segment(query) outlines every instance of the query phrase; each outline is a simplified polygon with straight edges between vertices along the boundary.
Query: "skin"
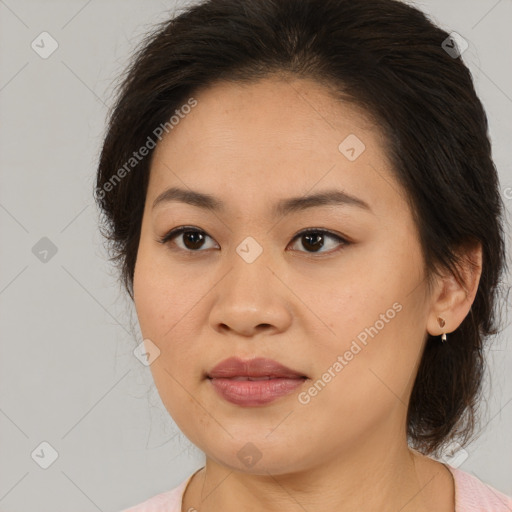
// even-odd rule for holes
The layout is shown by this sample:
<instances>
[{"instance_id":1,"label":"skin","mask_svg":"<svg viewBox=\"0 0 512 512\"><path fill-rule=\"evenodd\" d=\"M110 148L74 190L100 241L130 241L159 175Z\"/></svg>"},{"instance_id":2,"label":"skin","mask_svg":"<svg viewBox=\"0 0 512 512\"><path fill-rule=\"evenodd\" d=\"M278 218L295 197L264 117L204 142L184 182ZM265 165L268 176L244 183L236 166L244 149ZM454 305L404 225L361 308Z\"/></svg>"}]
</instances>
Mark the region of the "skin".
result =
<instances>
[{"instance_id":1,"label":"skin","mask_svg":"<svg viewBox=\"0 0 512 512\"><path fill-rule=\"evenodd\" d=\"M427 333L437 336L454 331L469 312L481 273L481 247L467 252L479 270L463 267L464 283L460 284L449 274L438 278L430 295L427 290L417 230L404 195L392 173L383 136L365 113L348 103L335 102L323 85L304 79L271 78L250 84L218 83L195 94L198 104L158 144L153 157L134 278L134 300L143 337L158 347L160 354L150 367L163 403L181 431L206 454L206 467L194 475L186 490L182 510L220 511L354 511L449 512L454 510L454 482L447 467L408 448L405 429L407 406ZM222 400L204 376L218 363L229 356L271 358L309 377L300 389L265 406L243 407ZM335 188L367 201L372 211L348 205L319 206L273 218L271 210L277 200ZM402 307L329 383L305 405L297 397L319 379L365 328L372 326L397 302ZM175 200L152 208L153 200L171 185L208 193L225 203L223 211L214 212ZM325 229L351 241L347 246L325 235L319 252L297 233L307 228ZM205 235L202 247L182 234L164 244L158 242L172 227L193 226ZM337 147L350 134L355 134L367 148L352 162ZM254 262L248 263L235 250L250 235L264 250ZM236 454L250 441L262 458L249 468ZM444 328L439 327L438 316L446 320Z\"/></svg>"}]
</instances>

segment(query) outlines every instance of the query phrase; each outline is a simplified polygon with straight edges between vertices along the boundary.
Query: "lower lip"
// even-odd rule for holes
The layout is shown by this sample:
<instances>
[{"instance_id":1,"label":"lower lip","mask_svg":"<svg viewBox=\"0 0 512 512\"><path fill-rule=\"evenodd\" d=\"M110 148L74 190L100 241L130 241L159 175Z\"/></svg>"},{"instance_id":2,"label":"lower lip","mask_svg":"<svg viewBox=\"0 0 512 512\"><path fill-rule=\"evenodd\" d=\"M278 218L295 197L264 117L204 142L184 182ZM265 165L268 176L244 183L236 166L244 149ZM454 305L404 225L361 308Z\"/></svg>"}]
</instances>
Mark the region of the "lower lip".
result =
<instances>
[{"instance_id":1,"label":"lower lip","mask_svg":"<svg viewBox=\"0 0 512 512\"><path fill-rule=\"evenodd\" d=\"M226 400L234 404L244 406L254 406L263 405L272 402L278 398L289 394L302 385L306 379L302 378L298 379L278 378L257 381L241 380L236 380L225 378L214 378L209 379L217 393Z\"/></svg>"}]
</instances>

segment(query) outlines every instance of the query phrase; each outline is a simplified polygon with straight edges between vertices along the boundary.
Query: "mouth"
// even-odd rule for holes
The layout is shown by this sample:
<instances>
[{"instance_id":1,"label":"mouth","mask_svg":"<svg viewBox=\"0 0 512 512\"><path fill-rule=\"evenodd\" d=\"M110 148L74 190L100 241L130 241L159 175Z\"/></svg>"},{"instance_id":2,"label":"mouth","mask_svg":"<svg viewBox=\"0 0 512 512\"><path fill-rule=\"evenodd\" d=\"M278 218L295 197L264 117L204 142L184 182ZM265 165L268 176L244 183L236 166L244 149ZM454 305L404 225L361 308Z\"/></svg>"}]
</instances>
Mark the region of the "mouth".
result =
<instances>
[{"instance_id":1,"label":"mouth","mask_svg":"<svg viewBox=\"0 0 512 512\"><path fill-rule=\"evenodd\" d=\"M248 407L263 406L275 401L280 398L291 395L296 390L302 386L306 379L301 377L289 378L259 378L254 380L247 378L212 378L208 381L219 397L231 404L239 406Z\"/></svg>"},{"instance_id":2,"label":"mouth","mask_svg":"<svg viewBox=\"0 0 512 512\"><path fill-rule=\"evenodd\" d=\"M207 374L207 378L218 395L232 404L245 407L262 406L274 401L281 397L290 394L304 383L308 377L277 362L269 359L259 358L246 361L236 358L230 358L223 361L215 367Z\"/></svg>"},{"instance_id":3,"label":"mouth","mask_svg":"<svg viewBox=\"0 0 512 512\"><path fill-rule=\"evenodd\" d=\"M242 380L267 380L284 378L287 379L304 379L308 377L304 373L289 368L278 362L267 358L256 358L248 360L243 360L236 357L232 357L222 361L207 373L207 378L212 379L218 378Z\"/></svg>"},{"instance_id":4,"label":"mouth","mask_svg":"<svg viewBox=\"0 0 512 512\"><path fill-rule=\"evenodd\" d=\"M227 379L234 381L260 381L278 379L306 379L306 377L302 376L287 377L274 375L272 376L263 376L259 377L249 376L244 376L224 377ZM211 378L213 377L208 377Z\"/></svg>"}]
</instances>

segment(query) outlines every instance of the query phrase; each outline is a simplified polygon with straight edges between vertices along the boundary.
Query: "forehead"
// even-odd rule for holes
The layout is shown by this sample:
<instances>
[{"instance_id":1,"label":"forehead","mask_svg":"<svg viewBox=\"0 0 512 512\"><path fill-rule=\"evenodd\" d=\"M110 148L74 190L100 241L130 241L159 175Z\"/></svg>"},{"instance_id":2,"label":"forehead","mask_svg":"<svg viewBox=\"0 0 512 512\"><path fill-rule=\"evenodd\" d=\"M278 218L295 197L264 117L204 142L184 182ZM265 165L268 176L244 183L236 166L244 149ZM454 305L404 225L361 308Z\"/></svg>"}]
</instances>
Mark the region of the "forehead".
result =
<instances>
[{"instance_id":1,"label":"forehead","mask_svg":"<svg viewBox=\"0 0 512 512\"><path fill-rule=\"evenodd\" d=\"M222 82L197 91L192 97L198 102L163 138L157 145L152 163L149 193L156 197L165 186L189 184L196 189L200 187L228 200L262 194L266 198L303 195L314 188L341 188L374 204L395 202L400 191L394 180L385 150L386 142L380 130L363 110L350 103L336 100L322 84L306 79L289 80L270 78L253 83ZM382 185L392 187L386 192Z\"/></svg>"},{"instance_id":2,"label":"forehead","mask_svg":"<svg viewBox=\"0 0 512 512\"><path fill-rule=\"evenodd\" d=\"M306 148L317 144L319 139L325 140L323 146L341 141L348 133L355 133L363 137L368 132L378 139L383 139L379 129L370 119L370 115L364 110L353 103L336 99L334 90L309 79L270 77L249 83L231 82L218 82L211 86L199 88L193 95L198 104L171 130L176 139L176 132L186 132L197 129L201 125L201 140L233 137L233 140L244 140L244 136L258 136L251 139L252 145L260 142L272 145L282 142L299 143Z\"/></svg>"}]
</instances>

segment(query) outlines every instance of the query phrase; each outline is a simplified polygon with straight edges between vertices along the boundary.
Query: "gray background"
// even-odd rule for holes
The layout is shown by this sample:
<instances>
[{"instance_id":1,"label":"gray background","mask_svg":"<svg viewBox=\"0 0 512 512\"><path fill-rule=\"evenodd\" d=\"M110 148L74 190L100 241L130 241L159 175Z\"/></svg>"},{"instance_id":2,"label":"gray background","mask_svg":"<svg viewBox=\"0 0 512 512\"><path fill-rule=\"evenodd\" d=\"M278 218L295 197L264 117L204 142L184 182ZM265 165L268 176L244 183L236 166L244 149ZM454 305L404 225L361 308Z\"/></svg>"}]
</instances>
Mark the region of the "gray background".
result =
<instances>
[{"instance_id":1,"label":"gray background","mask_svg":"<svg viewBox=\"0 0 512 512\"><path fill-rule=\"evenodd\" d=\"M97 226L98 218L92 196L95 170L115 78L145 31L171 15L177 3L162 0L52 1L0 0L0 224L2 237L0 244L0 512L118 511L177 485L203 462L203 455L179 432L154 389L150 372L131 352L141 339L133 307L123 295L106 255ZM512 89L511 34L512 6L511 0L431 0L415 3L446 30L459 32L470 44L463 57L473 74L476 87L488 114L495 158L510 219L512 205L512 153ZM489 354L490 372L486 379L488 406L483 408L483 431L478 441L466 448L459 467L512 496L512 382L507 371L512 368L510 314L506 331L497 338ZM43 30L49 32L60 46L48 59L42 59L30 46ZM47 470L39 466L51 456L51 449L39 446L45 440L59 455ZM511 303L502 302L510 312Z\"/></svg>"}]
</instances>

